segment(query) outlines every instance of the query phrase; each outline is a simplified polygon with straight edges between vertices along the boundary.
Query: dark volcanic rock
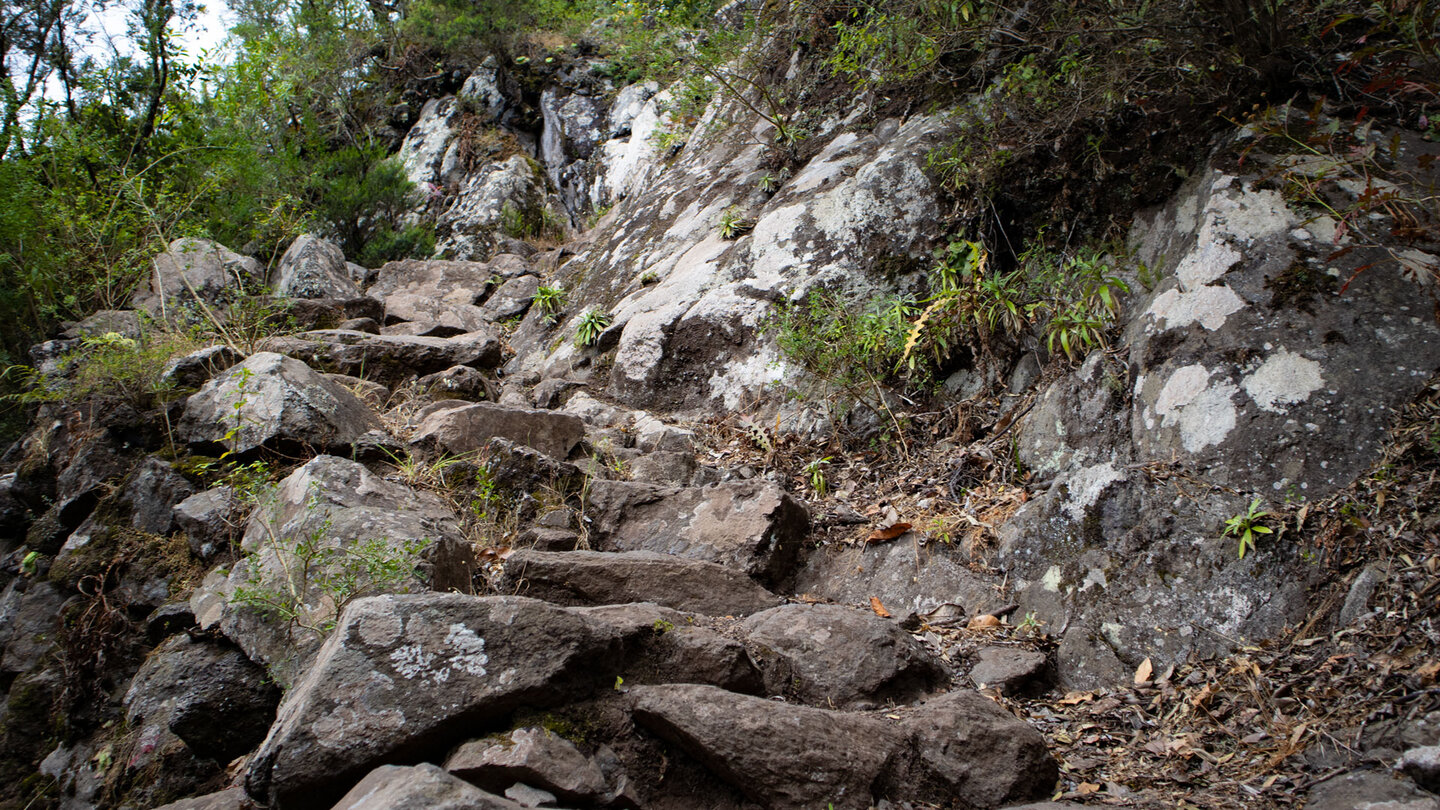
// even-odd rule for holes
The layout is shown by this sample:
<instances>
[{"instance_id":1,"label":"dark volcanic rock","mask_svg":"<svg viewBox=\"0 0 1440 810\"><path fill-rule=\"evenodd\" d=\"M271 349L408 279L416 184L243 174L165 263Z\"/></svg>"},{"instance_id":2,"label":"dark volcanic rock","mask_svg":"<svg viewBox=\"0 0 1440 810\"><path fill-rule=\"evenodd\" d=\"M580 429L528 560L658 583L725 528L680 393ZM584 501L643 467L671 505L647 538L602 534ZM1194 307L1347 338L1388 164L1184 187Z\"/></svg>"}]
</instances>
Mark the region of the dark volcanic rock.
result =
<instances>
[{"instance_id":1,"label":"dark volcanic rock","mask_svg":"<svg viewBox=\"0 0 1440 810\"><path fill-rule=\"evenodd\" d=\"M499 364L502 356L501 344L495 334L487 329L448 337L378 335L336 329L306 332L296 336L271 338L263 344L266 349L299 359L318 369L372 380L392 387L409 379L445 370L456 365L465 365L483 369L493 368Z\"/></svg>"},{"instance_id":2,"label":"dark volcanic rock","mask_svg":"<svg viewBox=\"0 0 1440 810\"><path fill-rule=\"evenodd\" d=\"M923 647L893 622L870 613L838 605L785 605L753 615L740 626L766 668L766 690L776 694L794 694L806 703L843 707L858 703L907 702L944 682L946 674Z\"/></svg>"},{"instance_id":3,"label":"dark volcanic rock","mask_svg":"<svg viewBox=\"0 0 1440 810\"><path fill-rule=\"evenodd\" d=\"M733 692L759 694L765 689L760 671L744 644L699 624L696 616L650 603L633 603L578 609L583 613L611 624L624 634L626 646L625 665L622 674L628 684L688 683L713 685Z\"/></svg>"},{"instance_id":4,"label":"dark volcanic rock","mask_svg":"<svg viewBox=\"0 0 1440 810\"><path fill-rule=\"evenodd\" d=\"M456 594L385 596L359 600L350 606L303 679L286 696L275 725L250 764L246 790L278 808L307 807L336 798L361 775L384 762L437 755L518 708L547 706L578 699L614 675L610 665L620 653L620 637L609 625L539 601L516 597L473 597Z\"/></svg>"},{"instance_id":5,"label":"dark volcanic rock","mask_svg":"<svg viewBox=\"0 0 1440 810\"><path fill-rule=\"evenodd\" d=\"M986 647L979 652L979 660L969 673L972 681L978 687L989 686L997 689L1004 694L1011 695L1043 690L1047 659L1043 653L1008 647Z\"/></svg>"},{"instance_id":6,"label":"dark volcanic rock","mask_svg":"<svg viewBox=\"0 0 1440 810\"><path fill-rule=\"evenodd\" d=\"M661 552L685 558L718 563L742 571L769 585L780 585L794 572L801 547L810 529L807 509L776 484L758 481L721 484L698 488L667 488L629 482L595 481L590 492L590 515L594 521L592 543L604 550Z\"/></svg>"},{"instance_id":7,"label":"dark volcanic rock","mask_svg":"<svg viewBox=\"0 0 1440 810\"><path fill-rule=\"evenodd\" d=\"M485 790L500 793L519 782L553 793L561 799L579 801L593 800L606 792L607 782L599 767L572 743L542 728L530 727L515 730L502 738L486 738L465 743L455 750L446 761L445 770Z\"/></svg>"},{"instance_id":8,"label":"dark volcanic rock","mask_svg":"<svg viewBox=\"0 0 1440 810\"><path fill-rule=\"evenodd\" d=\"M508 407L486 402L478 402L436 411L421 422L412 441L413 446L454 455L463 455L480 449L493 438L501 438L530 447L552 458L564 460L584 436L584 423L579 417L559 412Z\"/></svg>"},{"instance_id":9,"label":"dark volcanic rock","mask_svg":"<svg viewBox=\"0 0 1440 810\"><path fill-rule=\"evenodd\" d=\"M309 234L303 234L296 238L281 259L277 272L275 291L277 295L305 299L330 298L355 298L361 295L360 289L352 278L343 253L336 245Z\"/></svg>"},{"instance_id":10,"label":"dark volcanic rock","mask_svg":"<svg viewBox=\"0 0 1440 810\"><path fill-rule=\"evenodd\" d=\"M286 447L344 448L369 430L383 429L378 417L353 394L297 360L262 351L209 382L188 401L176 433L191 444L222 445L236 453L248 453L263 446Z\"/></svg>"},{"instance_id":11,"label":"dark volcanic rock","mask_svg":"<svg viewBox=\"0 0 1440 810\"><path fill-rule=\"evenodd\" d=\"M192 495L196 488L169 464L152 457L142 462L123 492L122 497L131 510L131 524L134 529L153 534L168 534L174 525L174 506Z\"/></svg>"},{"instance_id":12,"label":"dark volcanic rock","mask_svg":"<svg viewBox=\"0 0 1440 810\"><path fill-rule=\"evenodd\" d=\"M651 552L612 553L587 551L547 552L516 550L507 561L499 588L566 605L607 605L649 601L666 607L709 615L745 615L781 604L781 599L742 574L724 566Z\"/></svg>"}]
</instances>

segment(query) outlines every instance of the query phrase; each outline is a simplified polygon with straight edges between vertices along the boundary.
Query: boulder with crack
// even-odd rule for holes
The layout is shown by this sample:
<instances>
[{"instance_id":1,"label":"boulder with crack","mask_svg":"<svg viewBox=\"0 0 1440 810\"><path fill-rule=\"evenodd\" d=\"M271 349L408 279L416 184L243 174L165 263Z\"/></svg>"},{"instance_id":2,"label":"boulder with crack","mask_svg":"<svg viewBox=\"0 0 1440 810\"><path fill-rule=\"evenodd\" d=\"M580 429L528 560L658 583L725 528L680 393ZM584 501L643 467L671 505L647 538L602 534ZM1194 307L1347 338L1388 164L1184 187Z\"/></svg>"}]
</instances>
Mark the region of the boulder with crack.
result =
<instances>
[{"instance_id":1,"label":"boulder with crack","mask_svg":"<svg viewBox=\"0 0 1440 810\"><path fill-rule=\"evenodd\" d=\"M517 550L506 561L499 586L502 591L519 593L565 605L609 605L649 601L666 607L708 615L745 615L779 605L782 599L755 583L752 579L728 567L651 552L597 552L591 551L545 552Z\"/></svg>"}]
</instances>

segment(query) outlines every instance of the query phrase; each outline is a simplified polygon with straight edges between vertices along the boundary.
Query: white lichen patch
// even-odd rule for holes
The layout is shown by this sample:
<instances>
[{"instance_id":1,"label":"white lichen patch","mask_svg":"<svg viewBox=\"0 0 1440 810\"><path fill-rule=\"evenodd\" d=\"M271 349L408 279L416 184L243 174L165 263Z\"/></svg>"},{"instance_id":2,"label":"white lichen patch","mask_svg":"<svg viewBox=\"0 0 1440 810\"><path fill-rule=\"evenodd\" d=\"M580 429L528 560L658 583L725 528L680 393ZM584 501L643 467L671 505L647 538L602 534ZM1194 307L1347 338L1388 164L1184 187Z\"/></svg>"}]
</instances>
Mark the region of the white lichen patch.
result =
<instances>
[{"instance_id":1,"label":"white lichen patch","mask_svg":"<svg viewBox=\"0 0 1440 810\"><path fill-rule=\"evenodd\" d=\"M1084 520L1086 510L1094 506L1107 487L1116 482L1126 480L1127 476L1125 472L1117 469L1108 461L1101 464L1081 469L1071 475L1067 481L1068 497L1063 507L1064 511L1076 522Z\"/></svg>"},{"instance_id":2,"label":"white lichen patch","mask_svg":"<svg viewBox=\"0 0 1440 810\"><path fill-rule=\"evenodd\" d=\"M1268 357L1257 370L1243 380L1242 385L1249 395L1262 410L1273 413L1282 413L1286 410L1284 406L1302 402L1325 385L1319 363L1282 348Z\"/></svg>"},{"instance_id":3,"label":"white lichen patch","mask_svg":"<svg viewBox=\"0 0 1440 810\"><path fill-rule=\"evenodd\" d=\"M713 372L708 382L711 398L723 400L727 410L733 411L740 407L757 392L772 384L784 380L788 369L783 366L774 347L768 345L759 350L729 363Z\"/></svg>"},{"instance_id":4,"label":"white lichen patch","mask_svg":"<svg viewBox=\"0 0 1440 810\"><path fill-rule=\"evenodd\" d=\"M1217 241L1228 236L1241 245L1249 245L1268 236L1289 231L1295 220L1280 192L1271 189L1255 190L1233 187L1232 183L1223 184L1217 179L1215 186L1216 190L1206 208L1205 221L1200 230L1200 241Z\"/></svg>"},{"instance_id":5,"label":"white lichen patch","mask_svg":"<svg viewBox=\"0 0 1440 810\"><path fill-rule=\"evenodd\" d=\"M1188 293L1199 289L1221 277L1243 257L1226 242L1211 241L1202 244L1191 251L1179 262L1176 272L1182 290Z\"/></svg>"},{"instance_id":6,"label":"white lichen patch","mask_svg":"<svg viewBox=\"0 0 1440 810\"><path fill-rule=\"evenodd\" d=\"M317 743L324 748L343 749L353 746L355 735L360 732L383 738L387 733L398 731L405 726L406 716L398 709L362 712L354 706L340 706L316 720L310 727Z\"/></svg>"},{"instance_id":7,"label":"white lichen patch","mask_svg":"<svg viewBox=\"0 0 1440 810\"><path fill-rule=\"evenodd\" d=\"M1061 567L1057 565L1052 565L1047 570L1041 581L1041 585L1046 591L1059 593L1063 581L1063 575Z\"/></svg>"},{"instance_id":8,"label":"white lichen patch","mask_svg":"<svg viewBox=\"0 0 1440 810\"><path fill-rule=\"evenodd\" d=\"M478 677L486 674L485 666L488 662L484 641L472 630L459 623L450 624L445 643L452 650L448 659L448 666Z\"/></svg>"},{"instance_id":9,"label":"white lichen patch","mask_svg":"<svg viewBox=\"0 0 1440 810\"><path fill-rule=\"evenodd\" d=\"M1230 315L1245 308L1246 304L1230 287L1222 286L1204 286L1192 292L1182 292L1175 289L1167 290L1154 298L1147 313L1158 322L1163 322L1162 329L1169 329L1187 326L1193 323L1199 323L1210 331L1218 330Z\"/></svg>"},{"instance_id":10,"label":"white lichen patch","mask_svg":"<svg viewBox=\"0 0 1440 810\"><path fill-rule=\"evenodd\" d=\"M1211 373L1202 365L1196 364L1177 369L1165 384L1155 402L1153 411L1161 417L1161 426L1178 428L1184 450L1194 453L1209 446L1221 443L1236 426L1237 413L1231 398L1239 391L1235 384L1223 380L1212 385L1210 381Z\"/></svg>"},{"instance_id":11,"label":"white lichen patch","mask_svg":"<svg viewBox=\"0 0 1440 810\"><path fill-rule=\"evenodd\" d=\"M378 610L368 610L356 618L358 636L365 644L377 647L388 646L400 637L403 628L401 620L394 612L389 598L380 603L385 607Z\"/></svg>"},{"instance_id":12,"label":"white lichen patch","mask_svg":"<svg viewBox=\"0 0 1440 810\"><path fill-rule=\"evenodd\" d=\"M434 653L427 652L418 644L407 644L396 648L388 658L397 673L408 680L424 675L433 669L433 665L436 657Z\"/></svg>"}]
</instances>

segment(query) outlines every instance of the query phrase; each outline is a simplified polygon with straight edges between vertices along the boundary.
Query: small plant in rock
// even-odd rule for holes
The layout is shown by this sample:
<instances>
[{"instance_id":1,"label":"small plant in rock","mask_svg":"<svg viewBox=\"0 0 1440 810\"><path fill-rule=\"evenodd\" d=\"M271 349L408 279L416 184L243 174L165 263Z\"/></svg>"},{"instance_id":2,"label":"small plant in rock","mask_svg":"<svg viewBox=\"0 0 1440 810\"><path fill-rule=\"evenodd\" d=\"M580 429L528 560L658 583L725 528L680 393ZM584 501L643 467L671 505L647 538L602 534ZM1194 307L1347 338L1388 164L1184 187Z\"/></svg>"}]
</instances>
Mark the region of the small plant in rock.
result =
<instances>
[{"instance_id":1,"label":"small plant in rock","mask_svg":"<svg viewBox=\"0 0 1440 810\"><path fill-rule=\"evenodd\" d=\"M540 285L532 299L532 304L542 312L547 322L553 323L565 305L567 294L563 287L555 286Z\"/></svg>"},{"instance_id":2,"label":"small plant in rock","mask_svg":"<svg viewBox=\"0 0 1440 810\"><path fill-rule=\"evenodd\" d=\"M828 482L824 473L824 466L830 463L832 457L828 457L813 460L804 466L803 471L813 492L820 498L825 497L828 492Z\"/></svg>"},{"instance_id":3,"label":"small plant in rock","mask_svg":"<svg viewBox=\"0 0 1440 810\"><path fill-rule=\"evenodd\" d=\"M1260 509L1261 502L1260 498L1254 498L1244 513L1233 516L1226 521L1222 536L1236 537L1238 541L1238 557L1243 559L1247 551L1255 551L1256 535L1271 535L1274 531L1261 522L1271 514Z\"/></svg>"},{"instance_id":4,"label":"small plant in rock","mask_svg":"<svg viewBox=\"0 0 1440 810\"><path fill-rule=\"evenodd\" d=\"M639 277L639 283L643 286L651 286L659 282L659 276L653 271L647 271Z\"/></svg>"},{"instance_id":5,"label":"small plant in rock","mask_svg":"<svg viewBox=\"0 0 1440 810\"><path fill-rule=\"evenodd\" d=\"M722 239L734 239L754 228L755 222L744 217L737 207L731 206L722 213L718 223L718 229Z\"/></svg>"},{"instance_id":6,"label":"small plant in rock","mask_svg":"<svg viewBox=\"0 0 1440 810\"><path fill-rule=\"evenodd\" d=\"M589 309L581 316L577 324L574 340L575 345L579 348L587 348L596 344L600 336L611 323L612 318L608 313L597 309Z\"/></svg>"}]
</instances>

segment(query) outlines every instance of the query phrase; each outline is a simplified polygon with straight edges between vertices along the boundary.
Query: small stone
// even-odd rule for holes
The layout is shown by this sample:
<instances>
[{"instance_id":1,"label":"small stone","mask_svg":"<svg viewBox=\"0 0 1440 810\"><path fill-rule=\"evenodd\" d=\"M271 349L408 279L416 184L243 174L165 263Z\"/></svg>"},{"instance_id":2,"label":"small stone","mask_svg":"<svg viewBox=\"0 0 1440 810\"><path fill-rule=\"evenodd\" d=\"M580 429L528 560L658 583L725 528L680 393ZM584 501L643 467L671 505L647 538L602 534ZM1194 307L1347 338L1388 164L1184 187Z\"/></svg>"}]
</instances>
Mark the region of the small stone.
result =
<instances>
[{"instance_id":1,"label":"small stone","mask_svg":"<svg viewBox=\"0 0 1440 810\"><path fill-rule=\"evenodd\" d=\"M1408 749L1402 756L1396 767L1423 788L1432 792L1440 792L1440 746L1426 746Z\"/></svg>"}]
</instances>

